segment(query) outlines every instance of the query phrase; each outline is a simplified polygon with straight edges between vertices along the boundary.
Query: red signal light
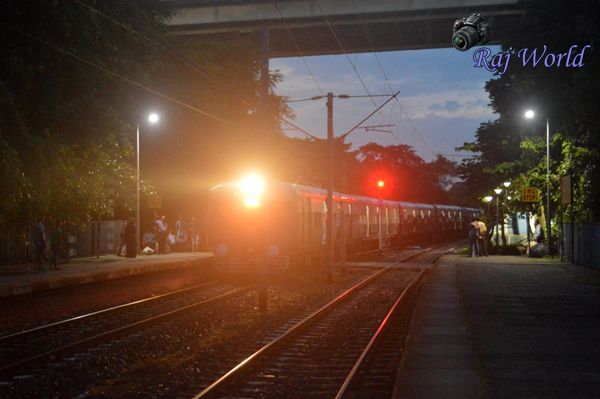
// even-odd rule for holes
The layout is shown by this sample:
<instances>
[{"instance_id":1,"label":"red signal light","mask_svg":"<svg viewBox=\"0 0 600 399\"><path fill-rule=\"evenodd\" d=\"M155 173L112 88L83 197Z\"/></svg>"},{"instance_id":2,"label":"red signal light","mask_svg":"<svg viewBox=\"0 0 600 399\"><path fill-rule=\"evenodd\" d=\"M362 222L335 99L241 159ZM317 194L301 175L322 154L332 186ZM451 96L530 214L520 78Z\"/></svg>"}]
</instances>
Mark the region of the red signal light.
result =
<instances>
[{"instance_id":1,"label":"red signal light","mask_svg":"<svg viewBox=\"0 0 600 399\"><path fill-rule=\"evenodd\" d=\"M381 189L384 187L385 183L383 180L378 180L377 183L378 188Z\"/></svg>"}]
</instances>

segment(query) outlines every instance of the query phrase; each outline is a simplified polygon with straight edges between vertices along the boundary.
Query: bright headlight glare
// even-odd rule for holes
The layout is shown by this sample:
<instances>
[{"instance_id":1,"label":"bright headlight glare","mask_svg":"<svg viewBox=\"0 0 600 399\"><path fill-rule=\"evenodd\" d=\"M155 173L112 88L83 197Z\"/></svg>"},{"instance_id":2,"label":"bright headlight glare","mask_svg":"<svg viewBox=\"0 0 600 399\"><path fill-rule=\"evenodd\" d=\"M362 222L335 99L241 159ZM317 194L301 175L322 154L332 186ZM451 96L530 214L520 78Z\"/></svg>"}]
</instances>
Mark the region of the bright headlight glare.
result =
<instances>
[{"instance_id":1,"label":"bright headlight glare","mask_svg":"<svg viewBox=\"0 0 600 399\"><path fill-rule=\"evenodd\" d=\"M254 196L245 196L244 199L244 206L250 208L258 208L260 205L260 201L258 197Z\"/></svg>"},{"instance_id":2,"label":"bright headlight glare","mask_svg":"<svg viewBox=\"0 0 600 399\"><path fill-rule=\"evenodd\" d=\"M253 196L255 197L260 195L264 192L265 186L265 182L263 178L259 176L255 175L249 175L245 177L240 181L240 190L242 194L249 196Z\"/></svg>"}]
</instances>

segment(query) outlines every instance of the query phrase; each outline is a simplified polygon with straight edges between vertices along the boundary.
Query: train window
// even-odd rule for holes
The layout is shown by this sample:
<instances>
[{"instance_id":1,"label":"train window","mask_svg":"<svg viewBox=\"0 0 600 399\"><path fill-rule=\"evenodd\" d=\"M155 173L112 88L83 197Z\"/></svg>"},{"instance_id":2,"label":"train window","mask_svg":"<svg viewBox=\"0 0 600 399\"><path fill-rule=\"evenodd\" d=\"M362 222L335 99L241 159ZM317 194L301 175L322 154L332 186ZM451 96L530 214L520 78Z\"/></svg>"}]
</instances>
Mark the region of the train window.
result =
<instances>
[{"instance_id":1,"label":"train window","mask_svg":"<svg viewBox=\"0 0 600 399\"><path fill-rule=\"evenodd\" d=\"M367 205L365 205L366 227L366 237L370 237L370 223L369 206Z\"/></svg>"},{"instance_id":2,"label":"train window","mask_svg":"<svg viewBox=\"0 0 600 399\"><path fill-rule=\"evenodd\" d=\"M311 204L310 199L305 198L303 201L303 208L304 214L303 212L304 219L303 217L304 233L304 239L303 241L305 245L310 245L312 227L311 218Z\"/></svg>"},{"instance_id":3,"label":"train window","mask_svg":"<svg viewBox=\"0 0 600 399\"><path fill-rule=\"evenodd\" d=\"M327 219L329 216L326 201L322 201L322 211L320 215L321 233L321 244L325 244L327 240Z\"/></svg>"},{"instance_id":4,"label":"train window","mask_svg":"<svg viewBox=\"0 0 600 399\"><path fill-rule=\"evenodd\" d=\"M388 208L385 208L385 232L386 234L390 234L389 223L389 215Z\"/></svg>"}]
</instances>

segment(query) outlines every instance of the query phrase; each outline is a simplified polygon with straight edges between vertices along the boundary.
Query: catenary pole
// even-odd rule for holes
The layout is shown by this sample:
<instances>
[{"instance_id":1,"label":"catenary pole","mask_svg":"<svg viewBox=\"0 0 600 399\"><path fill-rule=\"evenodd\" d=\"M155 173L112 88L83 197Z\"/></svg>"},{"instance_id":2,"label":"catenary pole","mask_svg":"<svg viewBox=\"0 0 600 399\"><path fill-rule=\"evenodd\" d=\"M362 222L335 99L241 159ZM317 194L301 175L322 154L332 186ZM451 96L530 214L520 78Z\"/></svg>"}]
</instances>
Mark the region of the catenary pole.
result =
<instances>
[{"instance_id":1,"label":"catenary pole","mask_svg":"<svg viewBox=\"0 0 600 399\"><path fill-rule=\"evenodd\" d=\"M333 282L334 254L334 225L333 220L335 212L334 211L333 197L334 175L334 145L333 118L333 93L329 92L327 95L327 144L329 156L328 169L327 199L326 203L327 207L327 218L326 222L327 236L327 278L328 282Z\"/></svg>"}]
</instances>

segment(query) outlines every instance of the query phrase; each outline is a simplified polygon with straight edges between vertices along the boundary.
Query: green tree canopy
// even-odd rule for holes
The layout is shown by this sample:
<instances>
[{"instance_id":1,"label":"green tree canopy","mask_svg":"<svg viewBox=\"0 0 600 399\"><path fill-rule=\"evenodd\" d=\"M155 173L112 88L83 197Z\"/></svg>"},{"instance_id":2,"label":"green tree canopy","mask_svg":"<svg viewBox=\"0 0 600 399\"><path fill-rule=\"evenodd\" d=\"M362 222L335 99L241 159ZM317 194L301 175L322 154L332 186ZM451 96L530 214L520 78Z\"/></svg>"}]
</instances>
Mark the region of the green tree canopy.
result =
<instances>
[{"instance_id":1,"label":"green tree canopy","mask_svg":"<svg viewBox=\"0 0 600 399\"><path fill-rule=\"evenodd\" d=\"M597 111L600 106L600 67L598 51L587 49L582 67L524 67L514 53L523 48L543 50L544 46L551 52L567 52L572 45L576 45L579 52L586 45L594 45L600 38L600 28L597 22L600 15L600 4L596 1L585 0L574 4L562 1L534 1L523 3L527 8L528 22L514 27L513 41L502 44L502 51L513 51L513 58L506 73L487 82L486 89L490 96L492 109L500 116L497 120L482 124L477 131L475 142L465 144L461 149L478 153L478 157L464 161L460 169L468 190L482 198L503 181L510 180L516 183L513 187L517 190L525 185L537 186L545 193L545 165L546 161L545 124L547 117L550 125L551 191L552 208L557 209L559 197L559 179L562 174L573 174L575 181L575 198L580 220L600 220L600 186L594 183L600 182L600 124L597 118ZM525 121L524 112L529 108L536 109L536 120Z\"/></svg>"}]
</instances>

